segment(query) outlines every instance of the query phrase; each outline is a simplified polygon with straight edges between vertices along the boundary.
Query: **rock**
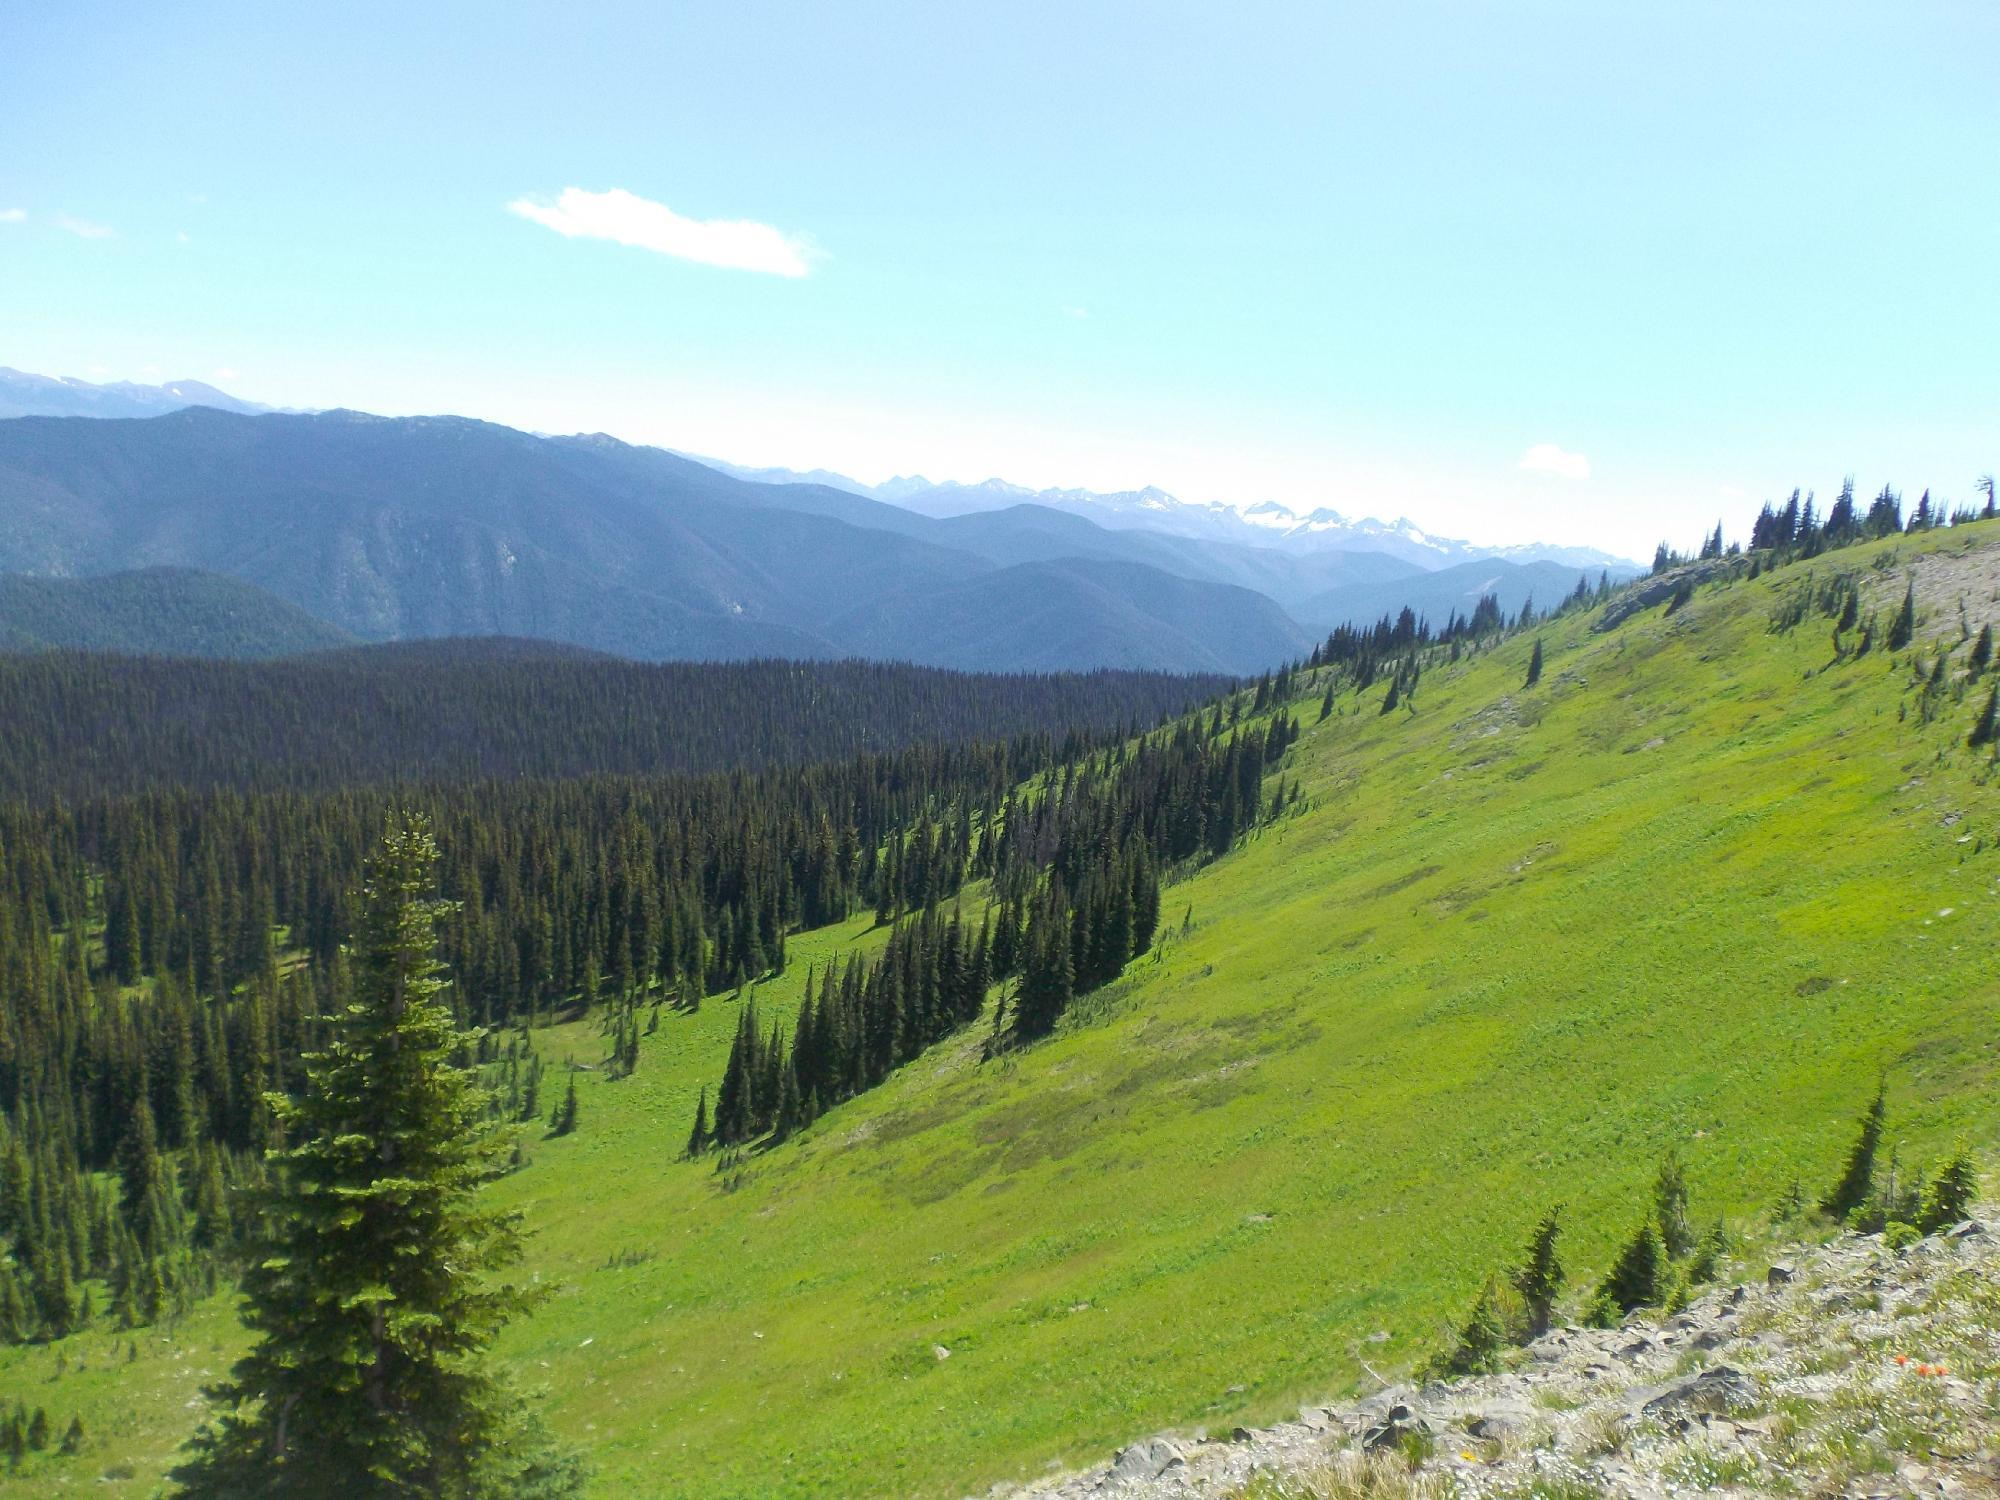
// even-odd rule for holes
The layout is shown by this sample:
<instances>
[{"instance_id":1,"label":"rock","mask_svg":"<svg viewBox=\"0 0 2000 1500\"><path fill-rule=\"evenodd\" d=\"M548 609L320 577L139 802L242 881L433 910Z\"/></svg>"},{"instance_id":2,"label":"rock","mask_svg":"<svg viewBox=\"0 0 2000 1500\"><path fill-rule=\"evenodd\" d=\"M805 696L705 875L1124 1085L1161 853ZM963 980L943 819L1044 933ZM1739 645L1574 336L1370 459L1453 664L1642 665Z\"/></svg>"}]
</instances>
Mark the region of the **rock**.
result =
<instances>
[{"instance_id":1,"label":"rock","mask_svg":"<svg viewBox=\"0 0 2000 1500\"><path fill-rule=\"evenodd\" d=\"M1364 1427L1360 1438L1362 1449L1367 1452L1377 1452L1399 1446L1406 1438L1416 1435L1432 1435L1434 1430L1430 1423L1413 1415L1406 1406L1398 1406L1382 1420Z\"/></svg>"},{"instance_id":2,"label":"rock","mask_svg":"<svg viewBox=\"0 0 2000 1500\"><path fill-rule=\"evenodd\" d=\"M1634 1394L1627 1408L1633 1415L1652 1418L1667 1418L1702 1412L1722 1414L1754 1404L1759 1396L1756 1385L1739 1370L1725 1365L1705 1370L1694 1376L1659 1387L1650 1387Z\"/></svg>"},{"instance_id":3,"label":"rock","mask_svg":"<svg viewBox=\"0 0 2000 1500\"><path fill-rule=\"evenodd\" d=\"M1641 1336L1615 1350L1619 1358L1636 1361L1654 1348L1652 1340Z\"/></svg>"},{"instance_id":4,"label":"rock","mask_svg":"<svg viewBox=\"0 0 2000 1500\"><path fill-rule=\"evenodd\" d=\"M1637 582L1608 604L1593 628L1597 632L1609 631L1638 613L1667 602L1684 582L1696 587L1734 572L1737 565L1733 559L1709 559L1676 568Z\"/></svg>"},{"instance_id":5,"label":"rock","mask_svg":"<svg viewBox=\"0 0 2000 1500\"><path fill-rule=\"evenodd\" d=\"M1153 1480L1168 1470L1185 1462L1185 1452L1176 1442L1163 1437L1154 1437L1131 1445L1117 1454L1108 1477L1114 1484L1128 1484Z\"/></svg>"},{"instance_id":6,"label":"rock","mask_svg":"<svg viewBox=\"0 0 2000 1500\"><path fill-rule=\"evenodd\" d=\"M1981 1222L1973 1220L1966 1220L1954 1226L1946 1232L1946 1239L1960 1241L1982 1236L1988 1233L1986 1226Z\"/></svg>"},{"instance_id":7,"label":"rock","mask_svg":"<svg viewBox=\"0 0 2000 1500\"><path fill-rule=\"evenodd\" d=\"M1771 1265L1767 1272L1766 1282L1768 1286L1775 1287L1790 1284L1796 1278L1796 1267L1788 1262L1779 1262Z\"/></svg>"},{"instance_id":8,"label":"rock","mask_svg":"<svg viewBox=\"0 0 2000 1500\"><path fill-rule=\"evenodd\" d=\"M1695 1334L1690 1341L1690 1347L1695 1350L1704 1351L1712 1350L1728 1342L1728 1336L1718 1330L1708 1329Z\"/></svg>"},{"instance_id":9,"label":"rock","mask_svg":"<svg viewBox=\"0 0 2000 1500\"><path fill-rule=\"evenodd\" d=\"M952 1352L948 1347L941 1345L935 1345L933 1349L934 1357L940 1362L944 1361L951 1357Z\"/></svg>"},{"instance_id":10,"label":"rock","mask_svg":"<svg viewBox=\"0 0 2000 1500\"><path fill-rule=\"evenodd\" d=\"M1533 1418L1533 1409L1524 1401L1503 1397L1488 1403L1465 1424L1466 1431L1472 1436L1486 1441L1500 1441L1523 1430Z\"/></svg>"},{"instance_id":11,"label":"rock","mask_svg":"<svg viewBox=\"0 0 2000 1500\"><path fill-rule=\"evenodd\" d=\"M1415 1392L1409 1386L1391 1386L1353 1404L1354 1415L1365 1422L1384 1419L1399 1411L1406 1418L1409 1414L1409 1404L1415 1397Z\"/></svg>"},{"instance_id":12,"label":"rock","mask_svg":"<svg viewBox=\"0 0 2000 1500\"><path fill-rule=\"evenodd\" d=\"M1242 1426L1237 1426L1230 1432L1230 1442L1239 1444L1252 1442L1256 1435L1252 1430Z\"/></svg>"}]
</instances>

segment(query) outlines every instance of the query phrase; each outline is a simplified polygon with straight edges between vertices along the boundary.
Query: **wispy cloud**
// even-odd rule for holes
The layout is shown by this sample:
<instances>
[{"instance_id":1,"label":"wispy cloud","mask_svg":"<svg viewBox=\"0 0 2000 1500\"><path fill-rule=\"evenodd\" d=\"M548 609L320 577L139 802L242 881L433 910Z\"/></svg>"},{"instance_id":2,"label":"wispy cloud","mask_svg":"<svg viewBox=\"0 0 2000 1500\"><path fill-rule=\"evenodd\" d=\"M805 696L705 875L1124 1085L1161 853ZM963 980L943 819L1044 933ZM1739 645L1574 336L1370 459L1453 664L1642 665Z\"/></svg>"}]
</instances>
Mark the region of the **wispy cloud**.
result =
<instances>
[{"instance_id":1,"label":"wispy cloud","mask_svg":"<svg viewBox=\"0 0 2000 1500\"><path fill-rule=\"evenodd\" d=\"M114 232L110 227L78 218L65 213L58 213L54 220L57 227L81 238L90 239L104 239L113 237Z\"/></svg>"},{"instance_id":2,"label":"wispy cloud","mask_svg":"<svg viewBox=\"0 0 2000 1500\"><path fill-rule=\"evenodd\" d=\"M234 381L239 378L239 372L231 367L217 367L213 373L213 378L222 381Z\"/></svg>"},{"instance_id":3,"label":"wispy cloud","mask_svg":"<svg viewBox=\"0 0 2000 1500\"><path fill-rule=\"evenodd\" d=\"M1066 316L1074 320L1084 320L1089 318L1089 312L1086 307L1078 306L1067 306L1062 309Z\"/></svg>"},{"instance_id":4,"label":"wispy cloud","mask_svg":"<svg viewBox=\"0 0 2000 1500\"><path fill-rule=\"evenodd\" d=\"M525 197L507 204L508 211L571 238L602 239L705 265L796 278L807 276L818 253L802 238L758 222L743 220L696 220L676 213L665 205L616 188L600 194L570 186L552 204Z\"/></svg>"},{"instance_id":5,"label":"wispy cloud","mask_svg":"<svg viewBox=\"0 0 2000 1500\"><path fill-rule=\"evenodd\" d=\"M1529 447L1520 458L1518 466L1521 470L1548 474L1567 479L1584 480L1590 477L1589 459L1583 454L1570 452L1553 443L1539 443Z\"/></svg>"},{"instance_id":6,"label":"wispy cloud","mask_svg":"<svg viewBox=\"0 0 2000 1500\"><path fill-rule=\"evenodd\" d=\"M0 223L20 223L25 221L28 217L26 210L19 208L9 208L0 211Z\"/></svg>"}]
</instances>

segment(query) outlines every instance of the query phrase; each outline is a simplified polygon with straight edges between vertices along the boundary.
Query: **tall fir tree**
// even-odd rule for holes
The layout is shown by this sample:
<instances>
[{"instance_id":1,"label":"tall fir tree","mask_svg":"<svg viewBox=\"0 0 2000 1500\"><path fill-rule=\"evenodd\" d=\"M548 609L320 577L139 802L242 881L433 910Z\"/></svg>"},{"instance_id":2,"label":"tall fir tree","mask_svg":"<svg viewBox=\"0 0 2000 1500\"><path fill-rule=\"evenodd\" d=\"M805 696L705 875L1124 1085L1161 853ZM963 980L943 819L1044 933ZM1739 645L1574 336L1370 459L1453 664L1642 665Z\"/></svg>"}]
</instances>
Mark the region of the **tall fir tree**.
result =
<instances>
[{"instance_id":1,"label":"tall fir tree","mask_svg":"<svg viewBox=\"0 0 2000 1500\"><path fill-rule=\"evenodd\" d=\"M435 951L437 924L452 906L432 898L437 849L424 821L410 819L388 833L369 869L351 994L326 1023L327 1050L307 1057L304 1094L270 1101L292 1146L273 1154L274 1185L263 1213L268 1240L245 1271L243 1317L256 1342L214 1394L226 1410L195 1437L173 1477L183 1495L207 1497L485 1497L576 1494L582 1482L578 1461L555 1450L530 1416L485 1367L484 1353L502 1326L531 1307L531 1292L503 1277L520 1253L516 1219L482 1206L478 1189L504 1169L505 1142L487 1122L487 1099L453 1057L475 1039L455 1029Z\"/></svg>"},{"instance_id":2,"label":"tall fir tree","mask_svg":"<svg viewBox=\"0 0 2000 1500\"><path fill-rule=\"evenodd\" d=\"M706 1150L710 1137L705 1085L699 1094L697 1112L686 1146L686 1155L691 1158L699 1155Z\"/></svg>"},{"instance_id":3,"label":"tall fir tree","mask_svg":"<svg viewBox=\"0 0 2000 1500\"><path fill-rule=\"evenodd\" d=\"M1557 1254L1557 1243L1560 1232L1560 1209L1551 1209L1537 1224L1526 1260L1513 1273L1511 1281L1522 1300L1526 1335L1536 1338L1547 1332L1552 1324L1554 1306L1565 1282L1565 1273Z\"/></svg>"}]
</instances>

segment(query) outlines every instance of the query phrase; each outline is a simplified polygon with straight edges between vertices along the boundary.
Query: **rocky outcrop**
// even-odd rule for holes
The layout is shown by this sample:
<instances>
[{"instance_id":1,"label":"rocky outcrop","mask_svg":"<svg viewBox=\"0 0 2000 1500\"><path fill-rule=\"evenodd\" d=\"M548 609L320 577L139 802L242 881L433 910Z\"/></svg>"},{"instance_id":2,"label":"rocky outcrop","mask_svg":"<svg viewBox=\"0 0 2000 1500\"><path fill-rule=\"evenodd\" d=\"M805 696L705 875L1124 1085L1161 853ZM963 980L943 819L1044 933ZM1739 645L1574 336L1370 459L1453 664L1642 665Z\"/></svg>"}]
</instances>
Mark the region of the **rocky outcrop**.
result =
<instances>
[{"instance_id":1,"label":"rocky outcrop","mask_svg":"<svg viewBox=\"0 0 2000 1500\"><path fill-rule=\"evenodd\" d=\"M1742 558L1724 558L1708 559L1670 569L1662 573L1635 581L1609 602L1593 626L1596 632L1608 632L1645 610L1666 604L1684 584L1696 588L1713 581L1732 576L1745 565Z\"/></svg>"},{"instance_id":2,"label":"rocky outcrop","mask_svg":"<svg viewBox=\"0 0 2000 1500\"><path fill-rule=\"evenodd\" d=\"M1963 1496L2000 1495L2000 1245L1976 1220L1901 1250L1876 1236L1846 1236L1778 1261L1743 1267L1742 1283L1717 1287L1676 1315L1632 1319L1618 1329L1561 1327L1519 1351L1505 1373L1450 1383L1388 1386L1356 1401L1303 1408L1297 1420L1266 1428L1164 1435L1133 1444L1102 1469L994 1491L1021 1500L1077 1500L1102 1495L1158 1500L1245 1494L1426 1496L1544 1494L1649 1497L1681 1492Z\"/></svg>"}]
</instances>

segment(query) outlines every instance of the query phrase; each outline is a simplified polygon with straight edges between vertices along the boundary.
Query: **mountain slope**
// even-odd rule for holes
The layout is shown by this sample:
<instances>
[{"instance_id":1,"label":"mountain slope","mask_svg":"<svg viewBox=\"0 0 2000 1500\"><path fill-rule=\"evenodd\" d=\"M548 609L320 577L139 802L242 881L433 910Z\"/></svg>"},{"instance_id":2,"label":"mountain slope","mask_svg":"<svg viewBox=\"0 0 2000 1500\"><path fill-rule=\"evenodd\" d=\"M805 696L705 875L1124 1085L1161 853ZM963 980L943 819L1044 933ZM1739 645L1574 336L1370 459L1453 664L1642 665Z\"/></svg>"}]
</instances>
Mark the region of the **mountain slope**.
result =
<instances>
[{"instance_id":1,"label":"mountain slope","mask_svg":"<svg viewBox=\"0 0 2000 1500\"><path fill-rule=\"evenodd\" d=\"M2000 991L1985 957L1999 932L1993 859L1956 840L2000 821L2000 801L1959 745L1976 699L1923 728L1900 717L1909 679L1876 656L1829 669L1824 628L1772 634L1772 609L1807 581L1803 566L1596 634L1582 615L1549 628L1544 683L1522 692L1528 640L1424 677L1413 716L1379 714L1380 686L1313 730L1294 755L1308 810L1166 896L1190 927L1041 1049L983 1065L973 1037L822 1122L801 1142L741 1163L726 1188L702 1165L662 1172L636 1148L685 1119L729 1044L728 1010L662 1042L633 1081L583 1089L588 1128L508 1186L545 1232L536 1263L580 1290L517 1335L515 1356L572 1389L587 1371L624 1402L565 1404L602 1439L605 1493L968 1492L1061 1455L1098 1455L1143 1430L1264 1415L1419 1354L1552 1201L1570 1204L1567 1260L1579 1282L1599 1273L1631 1225L1665 1146L1687 1153L1699 1213L1747 1213L1835 1176L1857 1111L1886 1064L1906 1161L1966 1130L1991 1141ZM593 1270L660 1224L676 1225L655 1267ZM1906 557L1975 543L1992 569L2000 534L1901 543ZM1945 582L1924 607L1956 639L1955 586ZM680 1481L649 1466L661 1438L679 1457ZM1815 565L1870 576L1866 552ZM1891 610L1901 571L1885 575L1871 607ZM780 1021L788 983L760 1003Z\"/></svg>"},{"instance_id":2,"label":"mountain slope","mask_svg":"<svg viewBox=\"0 0 2000 1500\"><path fill-rule=\"evenodd\" d=\"M777 1148L725 1160L677 1161L699 1090L715 1085L742 1008L722 998L662 1021L629 1079L578 1072L582 1128L540 1144L496 1196L528 1215L530 1267L557 1295L502 1346L520 1375L548 1389L557 1426L592 1448L600 1495L961 1494L1101 1456L1141 1432L1268 1420L1426 1353L1488 1275L1517 1256L1538 1213L1563 1201L1572 1285L1594 1281L1640 1217L1663 1151L1683 1151L1699 1218L1760 1216L1797 1184L1810 1196L1836 1177L1858 1113L1885 1070L1902 1162L2000 1131L2000 987L1989 958L2000 935L2000 787L1963 740L1990 684L1967 683L1959 601L1977 632L2000 580L2000 526L1986 523L1839 553L1720 586L1600 632L1596 610L1545 625L1543 680L1525 690L1528 637L1426 667L1409 707L1384 716L1380 680L1318 724L1313 688L1297 700L1306 731L1280 773L1303 792L1297 813L1165 894L1167 941L1035 1048L986 1060L977 1026ZM145 1473L191 1423L185 1403L241 1337L215 1302L127 1364L122 1333L68 1352L63 1390L97 1432L115 1410ZM1885 624L1914 576L1922 609L1915 650L1835 658L1818 611L1783 629L1790 605L1839 574L1860 581L1866 610ZM764 1024L788 1025L809 972L883 940L866 918L794 940L786 975L754 990ZM544 1050L594 1067L606 1043L589 1022L543 1033ZM0 1383L52 1380L55 1350L0 1353ZM1952 652L1938 693L1919 686L1943 646Z\"/></svg>"},{"instance_id":3,"label":"mountain slope","mask_svg":"<svg viewBox=\"0 0 2000 1500\"><path fill-rule=\"evenodd\" d=\"M220 658L265 658L351 645L355 637L254 586L232 578L190 569L155 568L75 580L0 574L0 650L68 649Z\"/></svg>"},{"instance_id":4,"label":"mountain slope","mask_svg":"<svg viewBox=\"0 0 2000 1500\"><path fill-rule=\"evenodd\" d=\"M1106 666L1137 669L1182 669L1248 675L1310 651L1313 638L1267 598L1248 590L1193 582L1133 563L1068 559L1023 564L980 575L945 589L903 592L872 600L831 625L832 634L865 656L905 656L922 663L971 670L1053 670L1085 653Z\"/></svg>"},{"instance_id":5,"label":"mountain slope","mask_svg":"<svg viewBox=\"0 0 2000 1500\"><path fill-rule=\"evenodd\" d=\"M247 580L366 640L487 634L543 637L640 658L828 657L857 653L938 661L916 609L901 634L844 625L864 602L940 595L998 570L994 561L945 542L938 524L877 501L821 487L750 485L671 454L595 437L550 440L462 418L386 419L353 412L245 417L193 408L143 422L25 418L0 424L0 569L62 576L164 565L201 568ZM998 666L1085 669L1131 661L1129 611L1110 593L1072 571L1040 579L1070 620L1062 657L1012 654L1005 611L987 611L991 639L959 641L953 658ZM1219 660L1273 666L1300 638L1280 611L1260 636L1248 630L1240 600L1160 575L1154 592L1184 605L1170 639L1190 644L1185 658L1156 664L1203 671Z\"/></svg>"}]
</instances>

